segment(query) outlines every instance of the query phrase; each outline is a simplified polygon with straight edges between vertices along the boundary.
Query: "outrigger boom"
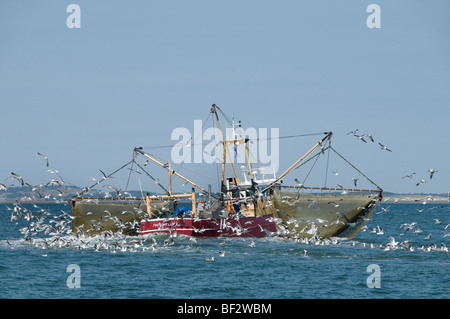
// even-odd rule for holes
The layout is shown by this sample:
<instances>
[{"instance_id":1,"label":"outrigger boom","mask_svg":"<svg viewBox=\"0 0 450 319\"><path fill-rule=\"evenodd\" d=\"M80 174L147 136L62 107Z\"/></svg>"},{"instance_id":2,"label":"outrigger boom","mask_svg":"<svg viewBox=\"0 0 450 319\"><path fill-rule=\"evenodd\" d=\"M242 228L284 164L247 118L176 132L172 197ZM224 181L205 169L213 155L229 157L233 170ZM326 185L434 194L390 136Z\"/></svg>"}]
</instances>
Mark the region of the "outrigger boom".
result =
<instances>
[{"instance_id":1,"label":"outrigger boom","mask_svg":"<svg viewBox=\"0 0 450 319\"><path fill-rule=\"evenodd\" d=\"M169 174L169 182L171 179L171 175L175 175L179 177L204 192L207 193L207 191L203 188L197 184L186 178L170 168L160 162L148 154L142 151L142 148L135 148L134 151L139 153L146 157L167 170ZM169 187L169 196L171 196L171 187ZM212 194L211 195L211 196L217 199L219 199Z\"/></svg>"},{"instance_id":2,"label":"outrigger boom","mask_svg":"<svg viewBox=\"0 0 450 319\"><path fill-rule=\"evenodd\" d=\"M314 151L317 147L322 146L322 145L327 139L330 140L333 133L331 132L326 132L327 135L320 141L314 146L305 154L300 158L293 164L283 173L266 187L264 191L270 188L291 172L293 168Z\"/></svg>"}]
</instances>

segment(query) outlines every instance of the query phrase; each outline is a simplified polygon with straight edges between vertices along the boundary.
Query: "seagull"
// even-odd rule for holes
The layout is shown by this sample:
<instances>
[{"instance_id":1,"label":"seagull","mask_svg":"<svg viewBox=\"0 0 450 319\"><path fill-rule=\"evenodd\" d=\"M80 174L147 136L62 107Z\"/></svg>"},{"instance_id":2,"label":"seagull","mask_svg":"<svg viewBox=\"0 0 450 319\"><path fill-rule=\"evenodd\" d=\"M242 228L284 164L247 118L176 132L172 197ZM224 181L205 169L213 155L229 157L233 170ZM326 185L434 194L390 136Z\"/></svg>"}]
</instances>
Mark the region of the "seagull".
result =
<instances>
[{"instance_id":1,"label":"seagull","mask_svg":"<svg viewBox=\"0 0 450 319\"><path fill-rule=\"evenodd\" d=\"M377 226L377 230L376 234L379 235L383 235L384 233L383 229L379 226Z\"/></svg>"},{"instance_id":2,"label":"seagull","mask_svg":"<svg viewBox=\"0 0 450 319\"><path fill-rule=\"evenodd\" d=\"M364 134L361 136L365 136L368 137L373 143L374 141L373 136L370 134Z\"/></svg>"},{"instance_id":3,"label":"seagull","mask_svg":"<svg viewBox=\"0 0 450 319\"><path fill-rule=\"evenodd\" d=\"M416 185L417 186L419 186L421 184L427 182L423 179L419 181Z\"/></svg>"},{"instance_id":4,"label":"seagull","mask_svg":"<svg viewBox=\"0 0 450 319\"><path fill-rule=\"evenodd\" d=\"M339 204L333 201L332 202L328 202L328 204L333 204L334 206L335 207L339 207Z\"/></svg>"},{"instance_id":5,"label":"seagull","mask_svg":"<svg viewBox=\"0 0 450 319\"><path fill-rule=\"evenodd\" d=\"M16 179L22 184L20 185L24 186L24 182L23 177L13 172L10 173L14 176L9 177L12 178Z\"/></svg>"},{"instance_id":6,"label":"seagull","mask_svg":"<svg viewBox=\"0 0 450 319\"><path fill-rule=\"evenodd\" d=\"M402 179L406 178L411 179L413 175L417 174L415 172L413 173L412 174L403 176Z\"/></svg>"},{"instance_id":7,"label":"seagull","mask_svg":"<svg viewBox=\"0 0 450 319\"><path fill-rule=\"evenodd\" d=\"M213 262L215 258L216 257L206 257L205 260L208 261L212 261Z\"/></svg>"},{"instance_id":8,"label":"seagull","mask_svg":"<svg viewBox=\"0 0 450 319\"><path fill-rule=\"evenodd\" d=\"M380 206L381 211L378 213L376 214L380 214L384 212L387 213L389 210L390 206L389 206L385 208Z\"/></svg>"},{"instance_id":9,"label":"seagull","mask_svg":"<svg viewBox=\"0 0 450 319\"><path fill-rule=\"evenodd\" d=\"M432 179L432 178L435 172L436 174L437 170L433 169L429 169L428 171L430 172L430 179Z\"/></svg>"},{"instance_id":10,"label":"seagull","mask_svg":"<svg viewBox=\"0 0 450 319\"><path fill-rule=\"evenodd\" d=\"M47 156L43 154L38 152L37 154L43 157L46 161L46 166L49 167L49 161Z\"/></svg>"},{"instance_id":11,"label":"seagull","mask_svg":"<svg viewBox=\"0 0 450 319\"><path fill-rule=\"evenodd\" d=\"M0 190L5 190L6 192L7 188L4 184L3 184L0 183Z\"/></svg>"},{"instance_id":12,"label":"seagull","mask_svg":"<svg viewBox=\"0 0 450 319\"><path fill-rule=\"evenodd\" d=\"M294 180L297 184L298 182L298 186L302 188L305 186L296 178Z\"/></svg>"},{"instance_id":13,"label":"seagull","mask_svg":"<svg viewBox=\"0 0 450 319\"><path fill-rule=\"evenodd\" d=\"M404 232L399 236L404 236L408 231L413 229L417 223L418 222L413 222L409 224L407 223L405 223L400 226L400 228L404 227Z\"/></svg>"},{"instance_id":14,"label":"seagull","mask_svg":"<svg viewBox=\"0 0 450 319\"><path fill-rule=\"evenodd\" d=\"M354 183L355 187L357 187L357 181L360 179L356 178L352 178L352 179Z\"/></svg>"},{"instance_id":15,"label":"seagull","mask_svg":"<svg viewBox=\"0 0 450 319\"><path fill-rule=\"evenodd\" d=\"M450 232L449 232L444 229L441 230L444 234L443 238L444 237L449 237L450 236Z\"/></svg>"},{"instance_id":16,"label":"seagull","mask_svg":"<svg viewBox=\"0 0 450 319\"><path fill-rule=\"evenodd\" d=\"M356 133L358 130L357 128L355 131L351 131L347 133L347 135L352 134L352 135L356 135Z\"/></svg>"},{"instance_id":17,"label":"seagull","mask_svg":"<svg viewBox=\"0 0 450 319\"><path fill-rule=\"evenodd\" d=\"M365 143L368 143L364 140L363 136L358 135L354 134L355 137L359 139Z\"/></svg>"},{"instance_id":18,"label":"seagull","mask_svg":"<svg viewBox=\"0 0 450 319\"><path fill-rule=\"evenodd\" d=\"M108 177L103 171L99 169L99 170L103 176L103 180L107 179Z\"/></svg>"},{"instance_id":19,"label":"seagull","mask_svg":"<svg viewBox=\"0 0 450 319\"><path fill-rule=\"evenodd\" d=\"M339 175L338 170L337 169L333 171L333 173L335 176Z\"/></svg>"},{"instance_id":20,"label":"seagull","mask_svg":"<svg viewBox=\"0 0 450 319\"><path fill-rule=\"evenodd\" d=\"M56 174L60 179L64 184L64 181L61 176L60 176L58 171L53 169L49 169L46 171L52 174Z\"/></svg>"},{"instance_id":21,"label":"seagull","mask_svg":"<svg viewBox=\"0 0 450 319\"><path fill-rule=\"evenodd\" d=\"M403 241L405 242L401 242L400 245L406 249L410 251L413 251L413 247L409 244L409 241Z\"/></svg>"},{"instance_id":22,"label":"seagull","mask_svg":"<svg viewBox=\"0 0 450 319\"><path fill-rule=\"evenodd\" d=\"M313 207L311 208L315 209L317 205L317 201L308 199L308 201L312 201L311 202L308 206L308 208L309 208Z\"/></svg>"},{"instance_id":23,"label":"seagull","mask_svg":"<svg viewBox=\"0 0 450 319\"><path fill-rule=\"evenodd\" d=\"M120 192L120 190L116 187L113 186L109 184L107 184L102 187L107 187L116 191L116 196L118 196Z\"/></svg>"},{"instance_id":24,"label":"seagull","mask_svg":"<svg viewBox=\"0 0 450 319\"><path fill-rule=\"evenodd\" d=\"M379 143L380 147L382 150L386 150L390 152L392 152L390 149L383 145L384 144Z\"/></svg>"},{"instance_id":25,"label":"seagull","mask_svg":"<svg viewBox=\"0 0 450 319\"><path fill-rule=\"evenodd\" d=\"M390 241L389 245L390 244L392 246L396 246L400 243L396 242L395 238L391 236L387 236Z\"/></svg>"}]
</instances>

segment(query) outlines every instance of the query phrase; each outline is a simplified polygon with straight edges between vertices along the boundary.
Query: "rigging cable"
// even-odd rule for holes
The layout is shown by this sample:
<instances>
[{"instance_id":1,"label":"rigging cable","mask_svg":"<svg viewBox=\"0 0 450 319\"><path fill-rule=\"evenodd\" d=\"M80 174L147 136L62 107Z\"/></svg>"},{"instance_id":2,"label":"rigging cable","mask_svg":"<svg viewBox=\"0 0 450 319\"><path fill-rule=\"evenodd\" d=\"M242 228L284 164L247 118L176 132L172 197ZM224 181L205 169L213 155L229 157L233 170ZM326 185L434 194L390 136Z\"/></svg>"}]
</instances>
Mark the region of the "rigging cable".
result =
<instances>
[{"instance_id":1,"label":"rigging cable","mask_svg":"<svg viewBox=\"0 0 450 319\"><path fill-rule=\"evenodd\" d=\"M136 162L136 165L144 171L148 177L149 177L168 194L166 195L170 195L169 191L161 185L159 181L152 176L141 166Z\"/></svg>"},{"instance_id":2,"label":"rigging cable","mask_svg":"<svg viewBox=\"0 0 450 319\"><path fill-rule=\"evenodd\" d=\"M382 189L374 182L357 168L340 154L330 145L329 147L332 150L340 157L346 162L353 168L369 181L371 183L375 186L380 190Z\"/></svg>"},{"instance_id":3,"label":"rigging cable","mask_svg":"<svg viewBox=\"0 0 450 319\"><path fill-rule=\"evenodd\" d=\"M327 162L326 164L325 179L324 186L326 189L329 168L330 154L330 148L328 148ZM328 144L330 147L331 145L331 139L329 139Z\"/></svg>"},{"instance_id":4,"label":"rigging cable","mask_svg":"<svg viewBox=\"0 0 450 319\"><path fill-rule=\"evenodd\" d=\"M99 184L108 178L109 178L116 173L127 166L135 160L133 158L132 160L128 162L121 167L116 170L108 175L103 179L92 185L90 187L86 187L83 191L78 194L78 196L80 196L85 193L86 193L92 188Z\"/></svg>"}]
</instances>

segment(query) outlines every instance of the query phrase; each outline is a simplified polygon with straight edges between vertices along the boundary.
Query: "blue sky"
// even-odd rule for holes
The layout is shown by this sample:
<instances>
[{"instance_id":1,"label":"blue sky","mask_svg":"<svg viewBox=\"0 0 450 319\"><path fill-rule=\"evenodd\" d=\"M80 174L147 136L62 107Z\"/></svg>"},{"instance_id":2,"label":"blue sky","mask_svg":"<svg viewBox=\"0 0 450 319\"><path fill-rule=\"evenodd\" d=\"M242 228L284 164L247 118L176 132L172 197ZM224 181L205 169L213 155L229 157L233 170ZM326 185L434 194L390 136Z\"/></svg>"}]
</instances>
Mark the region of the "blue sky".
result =
<instances>
[{"instance_id":1,"label":"blue sky","mask_svg":"<svg viewBox=\"0 0 450 319\"><path fill-rule=\"evenodd\" d=\"M0 100L2 133L0 139L0 179L7 184L18 184L12 180L3 181L13 172L19 173L31 184L43 183L52 178L38 152L48 155L51 168L57 169L67 182L81 186L91 186L91 177L100 177L99 169L109 173L130 160L134 146L171 145L171 132L178 127L193 129L194 120L206 120L211 104L216 103L229 116L242 121L244 126L259 128L279 128L281 136L329 131L334 131L333 146L386 191L440 193L450 191L449 147L450 61L450 3L446 1L190 1L81 1L2 1L0 5ZM317 142L318 137L283 140L280 144L280 173ZM350 188L355 173L332 153L327 186L332 187L338 183ZM66 7L73 2L81 7L81 29L68 29ZM381 7L381 29L368 29L366 7L373 2ZM374 135L375 143L364 143L346 133L356 129ZM325 172L320 168L305 184L323 186ZM215 175L216 169L197 165L195 169ZM113 180L116 185L126 183L126 174ZM431 167L439 170L430 181L427 170ZM301 180L307 172L299 170L292 176ZM150 151L168 157L170 149ZM378 141L391 148L392 152L380 150ZM411 180L401 178L416 171ZM205 185L210 181L198 177L199 182ZM414 186L421 179L427 179L425 184ZM339 176L332 175L331 170L339 170Z\"/></svg>"}]
</instances>

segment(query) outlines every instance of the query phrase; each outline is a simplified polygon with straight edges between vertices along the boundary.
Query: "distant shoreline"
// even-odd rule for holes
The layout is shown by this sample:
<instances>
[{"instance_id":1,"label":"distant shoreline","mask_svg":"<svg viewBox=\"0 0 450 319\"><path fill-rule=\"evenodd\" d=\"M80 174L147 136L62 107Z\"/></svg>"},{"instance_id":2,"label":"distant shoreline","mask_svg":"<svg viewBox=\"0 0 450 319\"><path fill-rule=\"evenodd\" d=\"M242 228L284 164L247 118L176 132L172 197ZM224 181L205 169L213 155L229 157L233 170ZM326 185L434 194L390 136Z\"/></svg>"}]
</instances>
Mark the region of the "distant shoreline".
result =
<instances>
[{"instance_id":1,"label":"distant shoreline","mask_svg":"<svg viewBox=\"0 0 450 319\"><path fill-rule=\"evenodd\" d=\"M390 203L425 203L430 204L434 203L439 204L446 203L450 203L449 198L445 196L420 195L386 195L388 196L383 196L383 201L381 202Z\"/></svg>"},{"instance_id":2,"label":"distant shoreline","mask_svg":"<svg viewBox=\"0 0 450 319\"><path fill-rule=\"evenodd\" d=\"M445 196L421 195L413 194L415 195L389 195L383 196L382 203L409 204L414 204L412 203L423 204L441 204L450 203L449 198ZM69 199L64 199L59 202L54 201L24 200L18 201L22 204L58 204L65 203L69 204L71 200ZM10 201L0 201L0 204L15 204L15 201L8 200ZM191 201L185 201L190 202Z\"/></svg>"}]
</instances>

